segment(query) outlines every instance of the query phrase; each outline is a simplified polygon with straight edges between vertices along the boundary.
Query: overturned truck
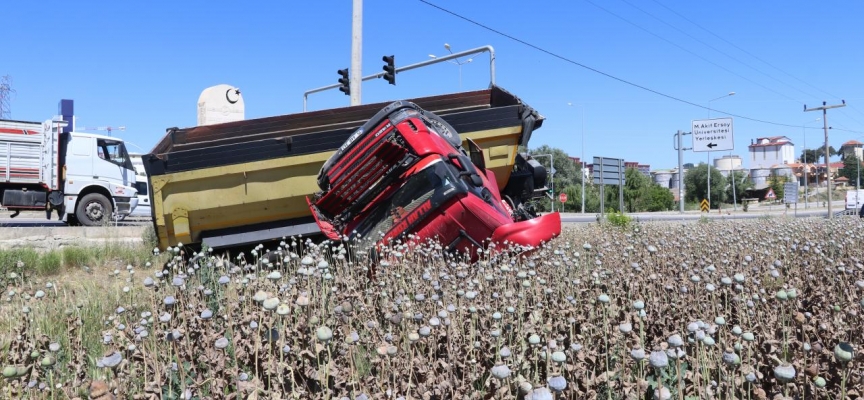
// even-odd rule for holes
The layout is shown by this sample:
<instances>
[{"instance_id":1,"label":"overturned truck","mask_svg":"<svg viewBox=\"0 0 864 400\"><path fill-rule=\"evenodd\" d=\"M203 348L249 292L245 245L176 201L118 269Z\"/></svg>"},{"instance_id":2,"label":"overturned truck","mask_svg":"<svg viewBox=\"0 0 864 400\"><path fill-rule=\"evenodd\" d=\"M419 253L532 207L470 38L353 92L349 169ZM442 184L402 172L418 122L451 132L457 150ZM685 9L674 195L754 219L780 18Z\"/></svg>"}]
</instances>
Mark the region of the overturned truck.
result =
<instances>
[{"instance_id":1,"label":"overturned truck","mask_svg":"<svg viewBox=\"0 0 864 400\"><path fill-rule=\"evenodd\" d=\"M537 161L517 151L543 123L543 117L515 96L495 85L488 89L386 103L371 104L189 128L172 128L143 160L150 184L153 221L160 247L202 243L215 249L258 243L289 236L325 233L328 237L344 239L364 230L361 238L387 239L424 230L457 250L480 244L502 226L497 235L513 242L533 244L555 236L560 232L560 216L551 214L538 218L530 200L545 195L547 172ZM461 182L459 187L445 187L446 180ZM435 201L418 202L418 193ZM423 134L423 140L411 136Z\"/></svg>"}]
</instances>

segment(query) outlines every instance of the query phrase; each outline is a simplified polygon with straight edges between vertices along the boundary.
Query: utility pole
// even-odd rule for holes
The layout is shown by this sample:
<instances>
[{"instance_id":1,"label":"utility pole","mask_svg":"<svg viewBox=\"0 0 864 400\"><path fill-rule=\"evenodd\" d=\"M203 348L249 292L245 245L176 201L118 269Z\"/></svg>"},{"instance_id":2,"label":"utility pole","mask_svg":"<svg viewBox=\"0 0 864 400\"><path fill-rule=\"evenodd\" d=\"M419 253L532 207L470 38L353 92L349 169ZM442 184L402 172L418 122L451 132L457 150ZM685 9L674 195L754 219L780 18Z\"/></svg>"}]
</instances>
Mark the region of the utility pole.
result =
<instances>
[{"instance_id":1,"label":"utility pole","mask_svg":"<svg viewBox=\"0 0 864 400\"><path fill-rule=\"evenodd\" d=\"M808 109L804 104L804 112L823 110L823 120L824 138L825 142L824 145L825 157L827 176L826 180L828 213L828 219L833 219L832 208L831 175L829 159L830 158L829 149L828 133L827 114L827 110L835 108L845 107L845 100L841 100L843 104L831 105L827 105L827 102L823 101L823 106Z\"/></svg>"},{"instance_id":2,"label":"utility pole","mask_svg":"<svg viewBox=\"0 0 864 400\"><path fill-rule=\"evenodd\" d=\"M684 204L683 165L683 150L690 150L690 148L686 149L683 147L682 138L684 135L688 135L692 133L685 133L679 130L674 136L677 141L676 144L676 148L678 152L678 179L679 201L679 212L684 214Z\"/></svg>"},{"instance_id":3,"label":"utility pole","mask_svg":"<svg viewBox=\"0 0 864 400\"><path fill-rule=\"evenodd\" d=\"M350 78L350 106L361 105L362 61L362 12L363 0L353 0L352 15L352 42L351 55Z\"/></svg>"}]
</instances>

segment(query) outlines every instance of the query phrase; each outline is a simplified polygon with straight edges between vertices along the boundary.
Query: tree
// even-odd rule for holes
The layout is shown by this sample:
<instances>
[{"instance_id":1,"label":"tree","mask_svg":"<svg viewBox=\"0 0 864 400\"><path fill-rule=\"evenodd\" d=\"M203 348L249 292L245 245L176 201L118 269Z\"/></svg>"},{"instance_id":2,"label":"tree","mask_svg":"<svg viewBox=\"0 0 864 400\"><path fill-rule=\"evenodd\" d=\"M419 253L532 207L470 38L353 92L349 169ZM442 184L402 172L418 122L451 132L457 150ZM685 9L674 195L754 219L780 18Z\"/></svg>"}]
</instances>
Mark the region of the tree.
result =
<instances>
[{"instance_id":1,"label":"tree","mask_svg":"<svg viewBox=\"0 0 864 400\"><path fill-rule=\"evenodd\" d=\"M589 184L585 186L585 213L600 213L600 204L599 187L593 184ZM581 203L581 196L580 201Z\"/></svg>"},{"instance_id":2,"label":"tree","mask_svg":"<svg viewBox=\"0 0 864 400\"><path fill-rule=\"evenodd\" d=\"M647 206L648 198L652 182L649 178L634 168L627 168L625 171L625 182L623 191L624 203L627 212L634 212L644 210Z\"/></svg>"},{"instance_id":3,"label":"tree","mask_svg":"<svg viewBox=\"0 0 864 400\"><path fill-rule=\"evenodd\" d=\"M746 191L752 188L753 184L751 180L747 178L747 174L743 171L733 171L731 177L732 178L727 178L728 183L726 196L728 201L734 200L741 203ZM732 179L735 179L735 194L733 198Z\"/></svg>"},{"instance_id":4,"label":"tree","mask_svg":"<svg viewBox=\"0 0 864 400\"><path fill-rule=\"evenodd\" d=\"M773 170L768 178L768 182L770 187L773 191L777 199L783 199L785 194L784 188L784 184L788 181L788 177L779 175Z\"/></svg>"},{"instance_id":5,"label":"tree","mask_svg":"<svg viewBox=\"0 0 864 400\"><path fill-rule=\"evenodd\" d=\"M859 171L859 161L857 157L853 154L849 154L843 158L844 167L839 171L839 175L848 178L850 183L852 183L857 182ZM859 184L855 183L856 188Z\"/></svg>"},{"instance_id":6,"label":"tree","mask_svg":"<svg viewBox=\"0 0 864 400\"><path fill-rule=\"evenodd\" d=\"M802 150L801 157L801 161L807 163L818 163L820 158L824 158L824 146L813 149L806 149ZM833 157L837 155L837 151L832 147L834 146L829 146L829 157Z\"/></svg>"},{"instance_id":7,"label":"tree","mask_svg":"<svg viewBox=\"0 0 864 400\"><path fill-rule=\"evenodd\" d=\"M675 208L674 196L670 190L655 183L652 183L648 190L647 203L645 207L645 211L651 211L649 212L672 210Z\"/></svg>"},{"instance_id":8,"label":"tree","mask_svg":"<svg viewBox=\"0 0 864 400\"><path fill-rule=\"evenodd\" d=\"M687 171L684 178L686 196L685 198L690 201L700 202L707 197L707 190L708 164L701 163L697 166ZM717 208L721 202L725 201L726 195L725 189L726 183L726 179L717 168L711 168L711 197L709 201L712 208Z\"/></svg>"},{"instance_id":9,"label":"tree","mask_svg":"<svg viewBox=\"0 0 864 400\"><path fill-rule=\"evenodd\" d=\"M528 150L528 154L532 155L548 154L552 154L554 159L554 184L556 195L559 191L558 188L562 189L569 186L581 183L581 167L570 158L568 154L561 149L549 147L545 144L535 149ZM544 156L540 156L535 159L546 167L549 178L552 178L552 171L548 170L549 164L549 157Z\"/></svg>"}]
</instances>

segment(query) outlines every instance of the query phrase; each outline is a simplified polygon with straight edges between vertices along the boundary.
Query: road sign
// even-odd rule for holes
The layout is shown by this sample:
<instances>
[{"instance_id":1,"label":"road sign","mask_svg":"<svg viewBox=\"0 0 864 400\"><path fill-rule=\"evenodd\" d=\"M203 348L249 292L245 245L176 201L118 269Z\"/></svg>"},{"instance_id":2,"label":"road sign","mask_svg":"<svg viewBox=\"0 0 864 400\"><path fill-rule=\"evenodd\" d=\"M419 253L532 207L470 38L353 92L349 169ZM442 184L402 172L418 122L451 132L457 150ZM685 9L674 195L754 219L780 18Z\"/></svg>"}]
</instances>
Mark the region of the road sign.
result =
<instances>
[{"instance_id":1,"label":"road sign","mask_svg":"<svg viewBox=\"0 0 864 400\"><path fill-rule=\"evenodd\" d=\"M605 208L605 185L617 185L619 190L619 210L624 210L623 189L625 182L625 171L623 159L600 157L594 157L592 174L594 183L600 185L600 210L602 219Z\"/></svg>"},{"instance_id":2,"label":"road sign","mask_svg":"<svg viewBox=\"0 0 864 400\"><path fill-rule=\"evenodd\" d=\"M566 203L567 201L567 194L565 193L560 193L559 195L559 199L561 203Z\"/></svg>"},{"instance_id":3,"label":"road sign","mask_svg":"<svg viewBox=\"0 0 864 400\"><path fill-rule=\"evenodd\" d=\"M784 184L784 203L789 204L794 204L798 202L798 186L797 182L789 182Z\"/></svg>"},{"instance_id":4,"label":"road sign","mask_svg":"<svg viewBox=\"0 0 864 400\"><path fill-rule=\"evenodd\" d=\"M625 174L624 162L623 159L619 159L602 157L594 157L592 176L593 176L593 183L607 185L622 185L626 183L624 178Z\"/></svg>"},{"instance_id":5,"label":"road sign","mask_svg":"<svg viewBox=\"0 0 864 400\"><path fill-rule=\"evenodd\" d=\"M700 208L702 212L708 212L710 208L710 204L708 200L707 199L703 199L700 205Z\"/></svg>"},{"instance_id":6,"label":"road sign","mask_svg":"<svg viewBox=\"0 0 864 400\"><path fill-rule=\"evenodd\" d=\"M776 195L772 188L769 188L769 190L766 195L765 198L767 200L771 200L776 199Z\"/></svg>"},{"instance_id":7,"label":"road sign","mask_svg":"<svg viewBox=\"0 0 864 400\"><path fill-rule=\"evenodd\" d=\"M732 118L715 118L717 119L697 120L692 120L693 152L704 152L730 150L734 149Z\"/></svg>"}]
</instances>

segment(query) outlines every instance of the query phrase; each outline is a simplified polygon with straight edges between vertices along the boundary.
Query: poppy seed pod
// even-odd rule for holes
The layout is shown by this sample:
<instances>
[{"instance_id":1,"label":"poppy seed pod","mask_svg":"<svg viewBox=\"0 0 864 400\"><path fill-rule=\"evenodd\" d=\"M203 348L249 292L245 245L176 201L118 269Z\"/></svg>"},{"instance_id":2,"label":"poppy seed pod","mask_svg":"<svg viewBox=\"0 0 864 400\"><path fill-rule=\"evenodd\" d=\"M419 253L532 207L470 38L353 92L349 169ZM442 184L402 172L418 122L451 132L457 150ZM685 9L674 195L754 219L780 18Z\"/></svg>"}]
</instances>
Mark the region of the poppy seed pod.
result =
<instances>
[{"instance_id":1,"label":"poppy seed pod","mask_svg":"<svg viewBox=\"0 0 864 400\"><path fill-rule=\"evenodd\" d=\"M790 381L794 379L796 375L796 370L791 364L785 363L774 368L773 372L776 378L781 381L786 382Z\"/></svg>"},{"instance_id":2,"label":"poppy seed pod","mask_svg":"<svg viewBox=\"0 0 864 400\"><path fill-rule=\"evenodd\" d=\"M669 363L668 357L666 353L662 351L659 350L651 352L649 359L649 364L654 368L664 368L668 367Z\"/></svg>"}]
</instances>

